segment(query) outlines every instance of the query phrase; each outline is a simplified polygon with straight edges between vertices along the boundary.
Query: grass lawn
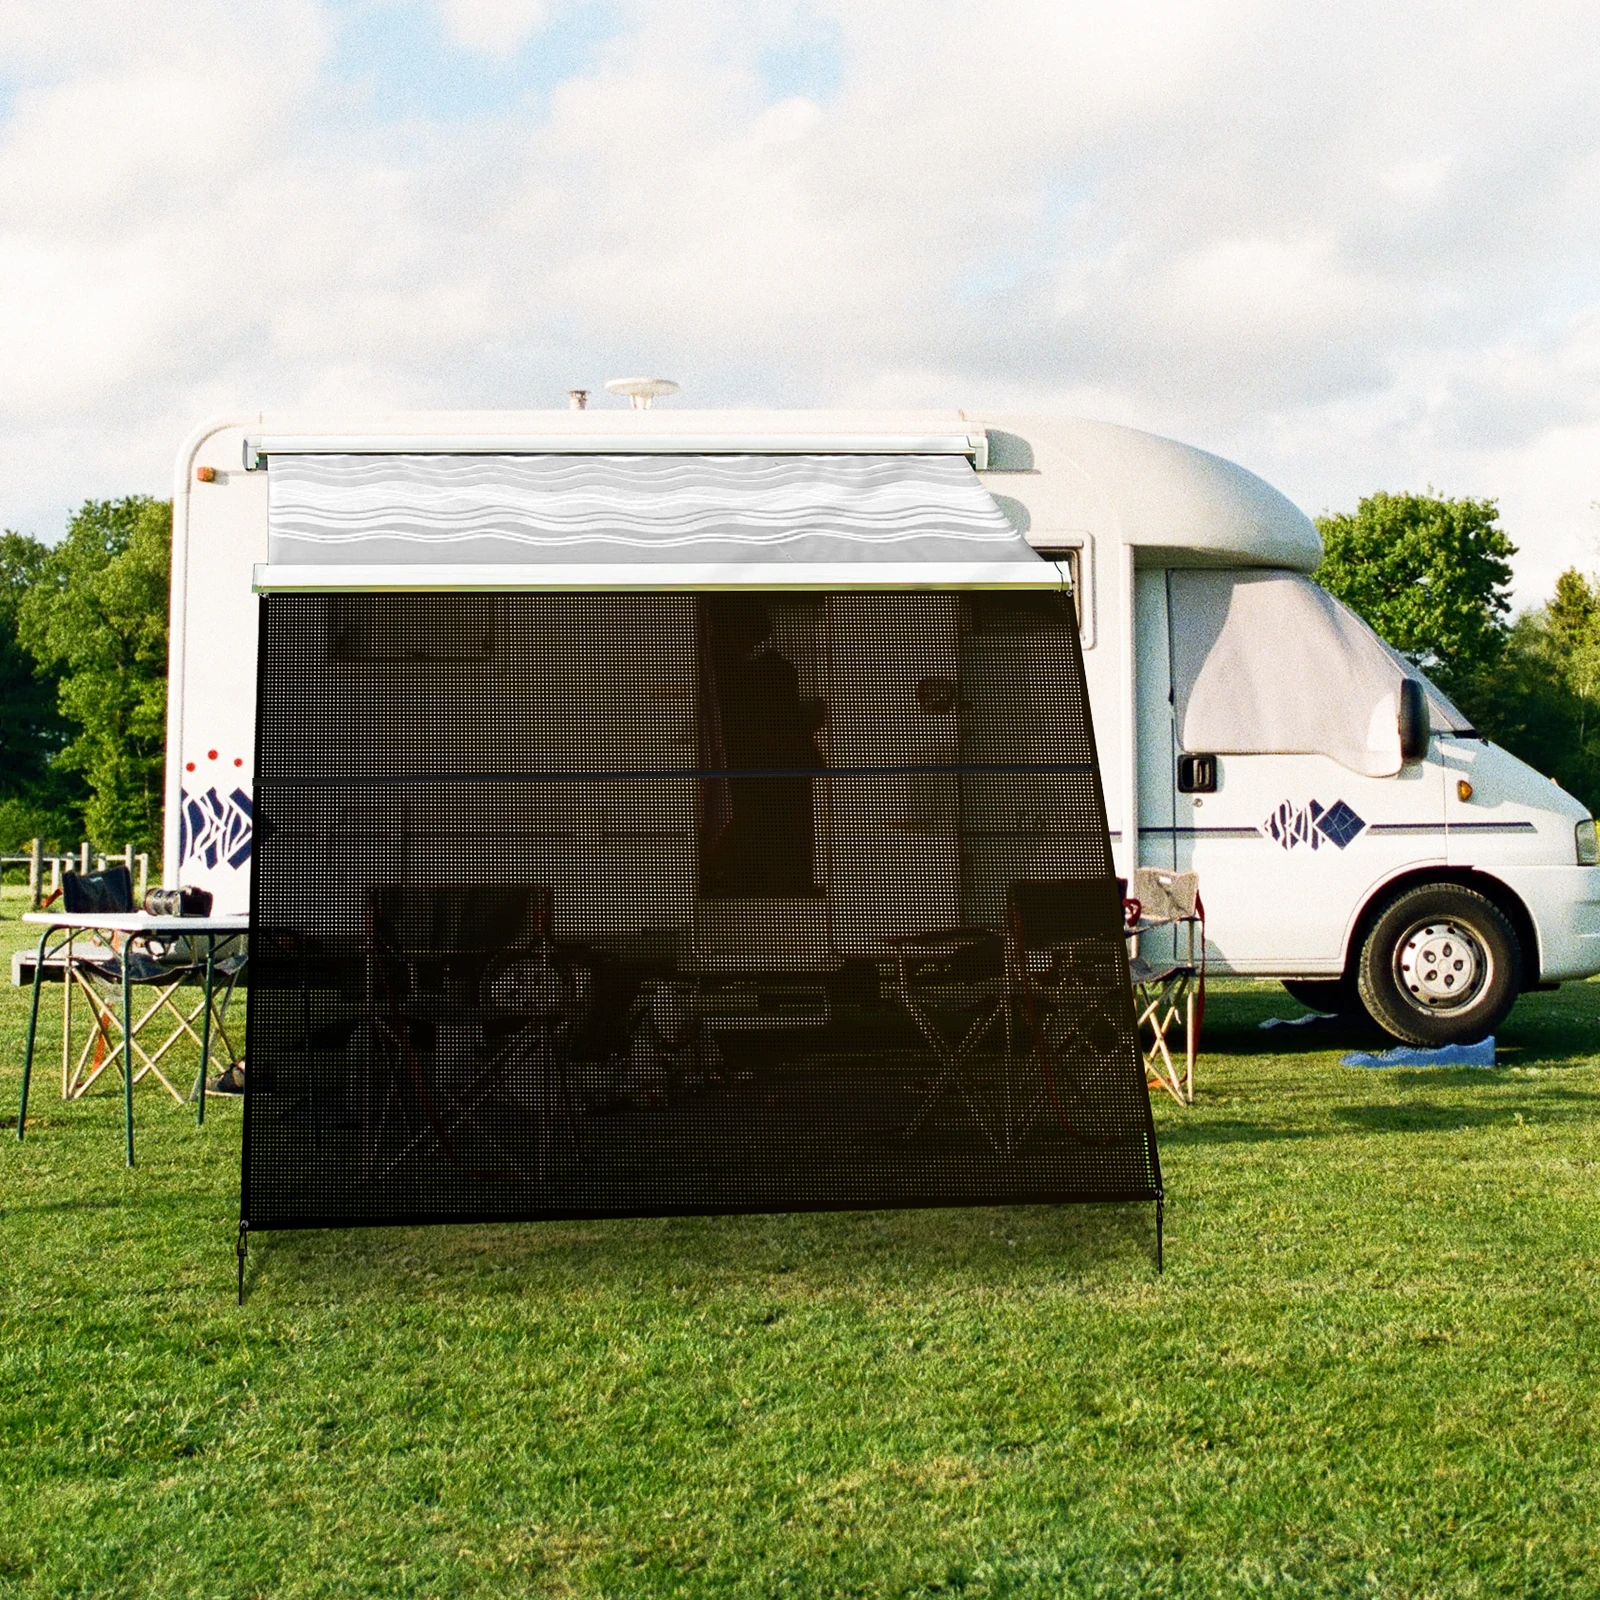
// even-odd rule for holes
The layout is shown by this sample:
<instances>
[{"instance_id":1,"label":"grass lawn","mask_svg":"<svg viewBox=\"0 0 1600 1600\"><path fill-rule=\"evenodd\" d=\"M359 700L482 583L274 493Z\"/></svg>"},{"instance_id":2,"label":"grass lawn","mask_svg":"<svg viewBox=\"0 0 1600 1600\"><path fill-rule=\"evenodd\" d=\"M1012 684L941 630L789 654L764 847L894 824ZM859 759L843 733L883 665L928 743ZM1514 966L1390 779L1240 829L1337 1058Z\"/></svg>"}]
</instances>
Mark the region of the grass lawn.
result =
<instances>
[{"instance_id":1,"label":"grass lawn","mask_svg":"<svg viewBox=\"0 0 1600 1600\"><path fill-rule=\"evenodd\" d=\"M258 1235L246 1308L233 1305L239 1117L236 1103L213 1103L206 1126L141 1088L138 1169L122 1167L119 1095L61 1105L49 1011L27 1143L0 1143L0 1595L56 1596L1325 1594L1578 1596L1600 1589L1600 986L1524 998L1503 1034L1499 1071L1363 1072L1257 1021L1299 1011L1276 986L1233 985L1215 996L1195 1108L1156 1105L1168 1199L1168 1272L1154 1276L1151 1207L987 1210ZM0 1112L15 1117L26 994L0 987ZM6 891L0 955L18 947L20 894Z\"/></svg>"}]
</instances>

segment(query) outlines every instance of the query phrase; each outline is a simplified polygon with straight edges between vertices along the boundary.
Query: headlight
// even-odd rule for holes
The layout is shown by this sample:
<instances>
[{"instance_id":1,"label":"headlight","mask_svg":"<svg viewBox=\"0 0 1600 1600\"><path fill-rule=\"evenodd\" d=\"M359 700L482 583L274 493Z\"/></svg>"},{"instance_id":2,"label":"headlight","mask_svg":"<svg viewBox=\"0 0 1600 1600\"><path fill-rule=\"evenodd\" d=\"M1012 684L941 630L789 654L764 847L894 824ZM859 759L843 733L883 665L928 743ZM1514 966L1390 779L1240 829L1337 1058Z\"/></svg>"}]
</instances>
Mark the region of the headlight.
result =
<instances>
[{"instance_id":1,"label":"headlight","mask_svg":"<svg viewBox=\"0 0 1600 1600\"><path fill-rule=\"evenodd\" d=\"M1600 834L1597 834L1597 822L1592 818L1577 823L1575 831L1576 854L1578 864L1592 866L1600 863Z\"/></svg>"}]
</instances>

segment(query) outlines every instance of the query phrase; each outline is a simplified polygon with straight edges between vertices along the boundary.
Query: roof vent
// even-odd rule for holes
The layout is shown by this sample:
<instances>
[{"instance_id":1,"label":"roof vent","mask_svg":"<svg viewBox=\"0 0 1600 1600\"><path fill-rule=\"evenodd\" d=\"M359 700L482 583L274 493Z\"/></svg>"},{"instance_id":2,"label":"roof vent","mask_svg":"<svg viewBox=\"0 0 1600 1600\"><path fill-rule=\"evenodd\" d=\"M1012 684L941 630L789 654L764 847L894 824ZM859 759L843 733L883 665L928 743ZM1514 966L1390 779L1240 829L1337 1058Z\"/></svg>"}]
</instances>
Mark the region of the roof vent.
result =
<instances>
[{"instance_id":1,"label":"roof vent","mask_svg":"<svg viewBox=\"0 0 1600 1600\"><path fill-rule=\"evenodd\" d=\"M625 377L607 381L605 385L608 392L629 397L633 409L649 409L656 398L677 393L680 387L675 381L663 378L643 377Z\"/></svg>"},{"instance_id":2,"label":"roof vent","mask_svg":"<svg viewBox=\"0 0 1600 1600\"><path fill-rule=\"evenodd\" d=\"M581 411L587 408L589 397L589 390L582 388L573 388L568 391L568 403L570 409Z\"/></svg>"}]
</instances>

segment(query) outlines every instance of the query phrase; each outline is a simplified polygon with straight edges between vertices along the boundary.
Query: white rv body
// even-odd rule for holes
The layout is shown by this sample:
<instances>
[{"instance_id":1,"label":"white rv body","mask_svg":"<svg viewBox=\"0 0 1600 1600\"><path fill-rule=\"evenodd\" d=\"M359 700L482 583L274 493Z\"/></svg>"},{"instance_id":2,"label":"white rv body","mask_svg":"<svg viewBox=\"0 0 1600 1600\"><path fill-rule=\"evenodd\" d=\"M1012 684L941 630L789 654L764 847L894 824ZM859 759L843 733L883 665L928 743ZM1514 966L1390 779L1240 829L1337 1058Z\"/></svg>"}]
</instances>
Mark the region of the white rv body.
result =
<instances>
[{"instance_id":1,"label":"white rv body","mask_svg":"<svg viewBox=\"0 0 1600 1600\"><path fill-rule=\"evenodd\" d=\"M1588 813L1554 783L1481 738L1457 736L1438 707L1425 759L1400 762L1323 753L1217 753L1214 792L1179 792L1182 685L1174 682L1174 639L1183 653L1185 573L1307 575L1322 554L1315 526L1286 499L1245 469L1198 450L1131 429L1059 418L988 413L699 412L665 409L356 416L260 415L208 423L186 440L176 462L165 855L167 881L207 886L224 912L248 908L256 670L256 569L268 560L268 479L272 453L516 454L965 452L1002 510L1032 545L1074 569L1087 677L1115 857L1122 874L1141 864L1199 872L1212 971L1308 980L1346 974L1375 908L1404 885L1443 881L1474 886L1500 907L1519 935L1524 986L1600 973L1600 868L1580 864L1574 829ZM1372 751L1390 736L1373 713Z\"/></svg>"}]
</instances>

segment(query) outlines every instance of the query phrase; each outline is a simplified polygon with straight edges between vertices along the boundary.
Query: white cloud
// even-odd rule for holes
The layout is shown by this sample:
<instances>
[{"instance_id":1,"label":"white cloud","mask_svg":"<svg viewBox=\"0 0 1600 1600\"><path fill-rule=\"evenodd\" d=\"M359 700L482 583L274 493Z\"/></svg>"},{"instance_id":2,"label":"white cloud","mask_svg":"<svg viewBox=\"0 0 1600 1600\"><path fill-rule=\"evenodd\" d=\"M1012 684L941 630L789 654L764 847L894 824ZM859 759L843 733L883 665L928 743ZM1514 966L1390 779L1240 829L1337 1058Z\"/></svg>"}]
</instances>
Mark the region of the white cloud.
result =
<instances>
[{"instance_id":1,"label":"white cloud","mask_svg":"<svg viewBox=\"0 0 1600 1600\"><path fill-rule=\"evenodd\" d=\"M438 10L450 36L460 46L503 58L511 55L545 24L547 9L544 0L437 0Z\"/></svg>"},{"instance_id":2,"label":"white cloud","mask_svg":"<svg viewBox=\"0 0 1600 1600\"><path fill-rule=\"evenodd\" d=\"M0 119L0 522L51 531L83 495L164 488L170 451L195 417L224 405L560 403L565 388L646 366L683 380L685 402L1014 404L1090 411L1173 433L1246 461L1316 511L1381 486L1499 495L1530 598L1569 560L1599 564L1600 294L1600 11L1560 0L1520 9L1464 0L1447 13L1361 1L1320 13L1279 0L995 1L978 12L953 0L623 0L614 14L575 0L433 0L454 52L388 62L410 87L404 116L342 63L337 40L357 13L400 26L399 0L281 0L270 28L238 0L14 0L0 12L0 50L14 87ZM573 52L562 25L618 16L613 34ZM821 37L837 60L807 89L803 51ZM771 52L789 51L781 90L767 88ZM483 72L483 113L469 115L474 71Z\"/></svg>"}]
</instances>

